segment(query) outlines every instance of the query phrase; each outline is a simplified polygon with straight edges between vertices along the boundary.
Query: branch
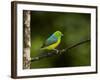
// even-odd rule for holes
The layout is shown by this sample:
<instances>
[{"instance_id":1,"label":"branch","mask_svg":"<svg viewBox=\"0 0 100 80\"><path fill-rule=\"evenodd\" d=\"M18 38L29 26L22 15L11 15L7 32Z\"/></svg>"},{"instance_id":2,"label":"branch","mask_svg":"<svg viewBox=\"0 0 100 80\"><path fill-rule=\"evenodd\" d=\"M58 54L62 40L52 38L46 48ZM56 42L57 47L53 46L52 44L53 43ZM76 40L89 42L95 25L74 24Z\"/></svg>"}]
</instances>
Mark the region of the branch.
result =
<instances>
[{"instance_id":1,"label":"branch","mask_svg":"<svg viewBox=\"0 0 100 80\"><path fill-rule=\"evenodd\" d=\"M30 59L30 49L31 45L30 32L30 18L31 14L30 16L30 11L25 11L23 12L24 22L24 28L23 32L24 36L23 39L24 37L23 50L23 56L24 54L23 59L23 69L30 69L30 61L29 63Z\"/></svg>"},{"instance_id":2,"label":"branch","mask_svg":"<svg viewBox=\"0 0 100 80\"><path fill-rule=\"evenodd\" d=\"M59 55L73 48L85 43L90 41L91 40L86 40L81 42L80 42L73 45L67 48L60 50L55 51L55 50L49 52L43 55L31 58L30 62L31 61L32 62L36 61L49 57L56 55Z\"/></svg>"}]
</instances>

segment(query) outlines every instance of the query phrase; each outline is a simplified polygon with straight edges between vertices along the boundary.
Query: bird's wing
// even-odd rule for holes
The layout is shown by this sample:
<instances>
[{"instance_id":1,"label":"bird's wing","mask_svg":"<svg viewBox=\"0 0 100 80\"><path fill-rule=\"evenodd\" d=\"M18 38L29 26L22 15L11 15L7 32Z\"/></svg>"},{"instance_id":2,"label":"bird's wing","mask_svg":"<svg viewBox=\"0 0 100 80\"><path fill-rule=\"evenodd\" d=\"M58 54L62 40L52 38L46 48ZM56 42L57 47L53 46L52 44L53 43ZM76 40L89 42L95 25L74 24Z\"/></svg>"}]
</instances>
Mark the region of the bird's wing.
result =
<instances>
[{"instance_id":1,"label":"bird's wing","mask_svg":"<svg viewBox=\"0 0 100 80\"><path fill-rule=\"evenodd\" d=\"M56 42L57 42L58 38L56 36L52 35L45 41L45 42L42 47L48 46Z\"/></svg>"}]
</instances>

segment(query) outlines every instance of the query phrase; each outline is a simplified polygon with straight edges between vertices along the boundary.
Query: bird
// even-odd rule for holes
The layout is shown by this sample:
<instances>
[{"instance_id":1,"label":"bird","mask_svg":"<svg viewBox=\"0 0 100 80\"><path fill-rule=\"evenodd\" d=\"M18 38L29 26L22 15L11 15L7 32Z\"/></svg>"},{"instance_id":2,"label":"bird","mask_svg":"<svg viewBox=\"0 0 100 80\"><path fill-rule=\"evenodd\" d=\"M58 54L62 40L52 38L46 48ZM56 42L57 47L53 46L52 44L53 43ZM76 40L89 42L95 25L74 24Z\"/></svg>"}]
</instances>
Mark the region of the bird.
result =
<instances>
[{"instance_id":1,"label":"bird","mask_svg":"<svg viewBox=\"0 0 100 80\"><path fill-rule=\"evenodd\" d=\"M56 50L58 53L58 50L56 49L60 43L61 42L61 38L63 35L61 31L55 31L51 36L47 38L41 48L41 50Z\"/></svg>"}]
</instances>

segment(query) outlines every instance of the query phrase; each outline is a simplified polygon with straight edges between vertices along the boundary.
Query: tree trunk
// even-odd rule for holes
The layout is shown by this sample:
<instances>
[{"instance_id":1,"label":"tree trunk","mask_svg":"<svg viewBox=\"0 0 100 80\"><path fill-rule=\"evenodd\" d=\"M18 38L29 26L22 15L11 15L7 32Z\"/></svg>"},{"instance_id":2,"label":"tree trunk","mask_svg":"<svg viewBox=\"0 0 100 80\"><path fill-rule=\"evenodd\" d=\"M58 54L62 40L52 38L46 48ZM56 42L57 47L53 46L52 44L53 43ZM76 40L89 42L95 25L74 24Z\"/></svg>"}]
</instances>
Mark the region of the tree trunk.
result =
<instances>
[{"instance_id":1,"label":"tree trunk","mask_svg":"<svg viewBox=\"0 0 100 80\"><path fill-rule=\"evenodd\" d=\"M23 69L30 69L30 53L31 41L30 34L31 36L30 25L30 18L31 16L30 11L23 11L23 18L24 22L23 31Z\"/></svg>"}]
</instances>

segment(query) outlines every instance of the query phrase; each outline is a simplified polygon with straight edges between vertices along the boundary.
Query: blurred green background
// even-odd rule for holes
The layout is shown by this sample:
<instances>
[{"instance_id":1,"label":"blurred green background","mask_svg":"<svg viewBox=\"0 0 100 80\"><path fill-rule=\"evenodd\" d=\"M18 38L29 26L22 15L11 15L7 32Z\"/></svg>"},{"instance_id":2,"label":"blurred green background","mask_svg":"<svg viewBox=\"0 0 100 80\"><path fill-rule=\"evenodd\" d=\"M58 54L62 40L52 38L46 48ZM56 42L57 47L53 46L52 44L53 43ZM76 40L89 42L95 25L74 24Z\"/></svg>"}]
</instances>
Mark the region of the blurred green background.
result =
<instances>
[{"instance_id":1,"label":"blurred green background","mask_svg":"<svg viewBox=\"0 0 100 80\"><path fill-rule=\"evenodd\" d=\"M58 49L63 49L75 44L84 40L86 40L90 38L90 23L91 25L90 20L90 16L92 15L85 13L70 13L58 12L54 12L36 11L31 11L31 58L34 57L38 56L41 52L39 52L39 50L43 44L46 39L53 33L58 30L62 32L64 35L60 44L58 47ZM57 55L47 58L42 59L37 61L32 62L31 65L31 69L36 68L46 68L63 67L67 67L82 66L86 66L91 65L90 55L90 42L86 42L88 43L85 43L73 48L61 55Z\"/></svg>"}]
</instances>

